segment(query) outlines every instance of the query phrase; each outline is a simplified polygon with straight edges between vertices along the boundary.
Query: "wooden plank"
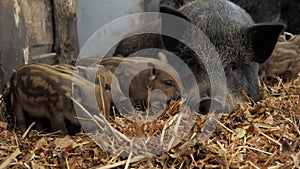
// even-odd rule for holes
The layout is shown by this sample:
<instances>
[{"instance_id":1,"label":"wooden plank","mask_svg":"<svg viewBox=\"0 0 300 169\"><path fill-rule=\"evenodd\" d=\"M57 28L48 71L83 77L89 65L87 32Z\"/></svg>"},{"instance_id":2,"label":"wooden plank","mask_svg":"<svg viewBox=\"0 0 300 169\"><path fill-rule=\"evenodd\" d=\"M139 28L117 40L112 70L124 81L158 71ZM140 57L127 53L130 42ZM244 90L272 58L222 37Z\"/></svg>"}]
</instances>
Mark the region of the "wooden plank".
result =
<instances>
[{"instance_id":1,"label":"wooden plank","mask_svg":"<svg viewBox=\"0 0 300 169\"><path fill-rule=\"evenodd\" d=\"M57 55L58 63L70 63L75 59L76 59L79 53L78 35L77 26L77 4L76 0L52 0L53 4L53 8L55 31L55 36L54 51Z\"/></svg>"},{"instance_id":2,"label":"wooden plank","mask_svg":"<svg viewBox=\"0 0 300 169\"><path fill-rule=\"evenodd\" d=\"M24 58L28 58L28 42L26 38L27 36L24 19L22 11L20 4L18 0L1 0L0 3L0 42L0 48L1 54L0 52L1 64L6 75L6 81L10 77L14 69L24 64L25 62Z\"/></svg>"},{"instance_id":3,"label":"wooden plank","mask_svg":"<svg viewBox=\"0 0 300 169\"><path fill-rule=\"evenodd\" d=\"M52 5L51 0L21 0L20 3L24 17L28 41L29 41L29 61L26 61L31 63L34 62L38 62L33 58L38 58L38 56L53 52L54 38L54 31L53 20ZM48 59L40 59L37 61L52 64L57 62L55 58L51 60L47 58Z\"/></svg>"}]
</instances>

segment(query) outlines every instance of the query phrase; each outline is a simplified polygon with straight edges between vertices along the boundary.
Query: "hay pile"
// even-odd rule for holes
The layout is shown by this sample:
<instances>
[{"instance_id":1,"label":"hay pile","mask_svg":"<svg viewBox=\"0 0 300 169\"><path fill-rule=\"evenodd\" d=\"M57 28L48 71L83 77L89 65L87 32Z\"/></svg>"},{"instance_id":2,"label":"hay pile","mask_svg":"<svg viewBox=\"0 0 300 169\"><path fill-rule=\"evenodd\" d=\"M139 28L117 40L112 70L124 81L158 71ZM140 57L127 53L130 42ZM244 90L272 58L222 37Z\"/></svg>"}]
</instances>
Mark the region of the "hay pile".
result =
<instances>
[{"instance_id":1,"label":"hay pile","mask_svg":"<svg viewBox=\"0 0 300 169\"><path fill-rule=\"evenodd\" d=\"M295 168L300 167L300 77L293 81L284 84L279 80L273 85L262 85L263 95L261 102L257 103L240 103L238 110L231 114L222 113L220 119L203 115L198 115L197 122L190 130L186 131L188 136L186 140L175 140L163 143L173 146L169 151L152 157L142 156L133 156L129 151L129 157L122 156L122 151L119 155L106 152L95 143L85 134L78 134L75 136L61 136L56 133L41 133L34 131L30 131L22 135L15 128L13 131L9 129L10 124L4 121L0 123L0 168L99 168L188 168L291 168ZM117 130L122 132L125 136L145 137L154 135L160 133L178 117L178 107L183 103L183 99L172 103L169 110L152 122L142 123L132 122L127 119L117 117L110 121L111 125ZM212 119L218 124L213 132L208 139L200 141L199 136L204 123L208 119ZM114 140L106 145L117 144ZM98 137L99 140L105 140L108 138ZM185 112L191 111L184 107Z\"/></svg>"}]
</instances>

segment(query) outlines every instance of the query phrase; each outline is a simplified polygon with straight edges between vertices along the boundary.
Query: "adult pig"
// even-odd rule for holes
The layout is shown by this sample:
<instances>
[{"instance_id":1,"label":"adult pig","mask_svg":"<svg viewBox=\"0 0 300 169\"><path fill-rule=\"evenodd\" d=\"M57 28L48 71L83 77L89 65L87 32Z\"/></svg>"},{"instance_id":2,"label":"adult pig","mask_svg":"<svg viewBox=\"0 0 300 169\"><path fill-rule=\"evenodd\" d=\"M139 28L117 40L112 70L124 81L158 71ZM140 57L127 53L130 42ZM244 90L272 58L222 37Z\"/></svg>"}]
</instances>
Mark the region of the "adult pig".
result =
<instances>
[{"instance_id":1,"label":"adult pig","mask_svg":"<svg viewBox=\"0 0 300 169\"><path fill-rule=\"evenodd\" d=\"M167 6L175 8L181 8L179 7L183 6L184 0L161 0L159 4L161 5L159 6Z\"/></svg>"},{"instance_id":2,"label":"adult pig","mask_svg":"<svg viewBox=\"0 0 300 169\"><path fill-rule=\"evenodd\" d=\"M252 17L254 21L258 23L265 22L281 22L287 24L286 31L290 32L294 34L299 34L300 32L300 4L298 0L244 0L230 0L233 2L239 5L247 11Z\"/></svg>"},{"instance_id":3,"label":"adult pig","mask_svg":"<svg viewBox=\"0 0 300 169\"><path fill-rule=\"evenodd\" d=\"M202 30L214 46L223 65L227 82L227 91L228 89L226 109L229 111L233 110L237 101L244 101L245 97L242 93L243 90L256 101L260 98L259 94L258 67L259 63L263 63L271 54L279 36L284 27L282 24L255 24L249 14L243 9L231 2L224 0L198 0L189 2L177 10L169 7L161 6L161 12L173 15L192 23ZM211 98L210 80L202 62L197 57L195 53L190 48L179 42L169 37L163 36L162 40L165 48L179 56L192 70L198 82L199 93L201 98L200 103L200 111L206 114L210 106L210 101L204 98L212 99L218 101L218 98ZM193 47L199 46L199 53L203 46L202 39L194 35L194 30L185 29L180 32L177 31L181 36L191 40ZM181 26L178 22L173 23L162 15L162 32L173 30ZM130 38L126 38L120 45L126 44L130 44ZM127 48L127 54L131 46L118 46L117 49ZM144 48L139 46L139 49L135 48L130 52L133 53ZM117 50L115 54L121 54L121 50ZM205 57L211 57L208 53ZM138 43L143 44L143 40ZM222 90L222 86L219 86L220 90ZM157 41L160 38L155 37ZM153 45L153 48L158 47Z\"/></svg>"}]
</instances>

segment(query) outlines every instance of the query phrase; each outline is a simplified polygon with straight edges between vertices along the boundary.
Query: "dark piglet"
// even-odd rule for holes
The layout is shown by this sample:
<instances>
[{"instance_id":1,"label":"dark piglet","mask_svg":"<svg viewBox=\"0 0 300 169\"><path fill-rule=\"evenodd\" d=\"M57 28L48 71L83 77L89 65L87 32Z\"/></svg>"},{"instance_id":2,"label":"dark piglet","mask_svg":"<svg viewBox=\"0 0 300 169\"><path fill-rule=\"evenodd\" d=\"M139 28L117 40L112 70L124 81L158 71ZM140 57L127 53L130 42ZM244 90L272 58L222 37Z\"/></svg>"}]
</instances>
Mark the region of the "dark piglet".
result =
<instances>
[{"instance_id":1,"label":"dark piglet","mask_svg":"<svg viewBox=\"0 0 300 169\"><path fill-rule=\"evenodd\" d=\"M72 95L72 87L74 91L73 97L75 97L81 101L80 103L89 110L94 110L99 109L105 112L110 112L110 107L108 98L104 90L99 88L100 87L72 73L67 72L45 64L30 64L18 68L11 78L11 100L12 110L16 117L17 125L23 133L26 129L26 125L25 116L26 114L34 118L48 118L54 131L61 130L62 134L67 134L68 132L65 122L66 120L75 125L80 125L74 108L73 101L67 95ZM96 97L96 104L92 98L94 94Z\"/></svg>"}]
</instances>

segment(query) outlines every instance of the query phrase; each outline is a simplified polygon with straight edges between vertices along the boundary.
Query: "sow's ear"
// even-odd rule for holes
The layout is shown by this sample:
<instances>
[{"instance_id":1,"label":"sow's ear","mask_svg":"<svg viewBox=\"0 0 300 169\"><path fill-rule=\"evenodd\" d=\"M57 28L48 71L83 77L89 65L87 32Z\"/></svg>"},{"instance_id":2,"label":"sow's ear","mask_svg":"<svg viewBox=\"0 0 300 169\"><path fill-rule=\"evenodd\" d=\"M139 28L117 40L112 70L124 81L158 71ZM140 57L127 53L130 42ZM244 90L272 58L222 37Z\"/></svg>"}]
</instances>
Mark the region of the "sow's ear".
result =
<instances>
[{"instance_id":1,"label":"sow's ear","mask_svg":"<svg viewBox=\"0 0 300 169\"><path fill-rule=\"evenodd\" d=\"M248 29L247 35L250 40L252 44L252 47L254 51L254 56L253 60L259 63L263 63L264 62L269 58L272 53L277 42L279 36L283 30L285 26L282 24L258 24Z\"/></svg>"},{"instance_id":2,"label":"sow's ear","mask_svg":"<svg viewBox=\"0 0 300 169\"><path fill-rule=\"evenodd\" d=\"M162 39L164 46L170 51L174 51L178 43L178 41L170 36L166 36L166 35L170 35L172 36L180 39L183 35L186 30L187 32L187 29L191 20L188 16L182 13L176 9L165 6L160 6L161 18Z\"/></svg>"}]
</instances>

